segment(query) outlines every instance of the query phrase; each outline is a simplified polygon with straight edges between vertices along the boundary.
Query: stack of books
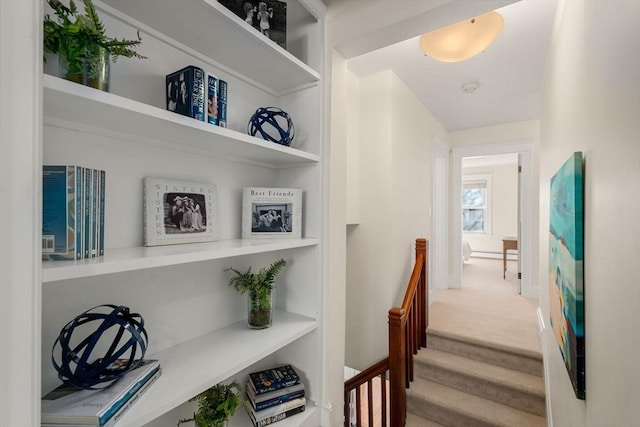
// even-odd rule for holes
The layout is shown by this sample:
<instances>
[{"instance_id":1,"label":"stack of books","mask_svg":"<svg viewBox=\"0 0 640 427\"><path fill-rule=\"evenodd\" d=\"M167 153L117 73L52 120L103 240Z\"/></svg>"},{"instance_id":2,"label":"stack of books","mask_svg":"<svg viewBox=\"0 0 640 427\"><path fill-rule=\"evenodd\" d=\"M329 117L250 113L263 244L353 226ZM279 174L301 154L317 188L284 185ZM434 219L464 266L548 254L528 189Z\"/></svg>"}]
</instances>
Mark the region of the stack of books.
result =
<instances>
[{"instance_id":1,"label":"stack of books","mask_svg":"<svg viewBox=\"0 0 640 427\"><path fill-rule=\"evenodd\" d=\"M249 380L246 387L247 399L245 403L246 408L254 427L262 427L290 417L304 411L306 407L305 390L299 376L290 364L249 374Z\"/></svg>"},{"instance_id":2,"label":"stack of books","mask_svg":"<svg viewBox=\"0 0 640 427\"><path fill-rule=\"evenodd\" d=\"M105 202L105 185L106 171L71 165L43 165L42 257L46 260L76 260L104 255L104 224Z\"/></svg>"},{"instance_id":3,"label":"stack of books","mask_svg":"<svg viewBox=\"0 0 640 427\"><path fill-rule=\"evenodd\" d=\"M104 389L94 390L82 390L66 384L60 386L43 397L41 401L41 427L112 427L152 384L161 374L159 360L144 360L140 366L128 372L122 377ZM122 362L118 361L112 366L116 367Z\"/></svg>"}]
</instances>

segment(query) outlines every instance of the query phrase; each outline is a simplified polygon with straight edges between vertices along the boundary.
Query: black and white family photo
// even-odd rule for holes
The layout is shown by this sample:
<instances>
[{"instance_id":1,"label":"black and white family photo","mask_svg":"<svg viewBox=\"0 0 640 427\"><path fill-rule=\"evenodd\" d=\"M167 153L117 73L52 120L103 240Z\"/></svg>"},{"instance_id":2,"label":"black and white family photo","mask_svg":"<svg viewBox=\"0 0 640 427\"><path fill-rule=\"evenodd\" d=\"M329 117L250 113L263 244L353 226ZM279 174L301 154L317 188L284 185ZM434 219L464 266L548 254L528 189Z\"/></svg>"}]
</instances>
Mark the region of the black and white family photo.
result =
<instances>
[{"instance_id":1,"label":"black and white family photo","mask_svg":"<svg viewBox=\"0 0 640 427\"><path fill-rule=\"evenodd\" d=\"M219 2L267 37L286 49L286 19L287 5L285 2L276 0L219 0Z\"/></svg>"},{"instance_id":2,"label":"black and white family photo","mask_svg":"<svg viewBox=\"0 0 640 427\"><path fill-rule=\"evenodd\" d=\"M292 204L271 204L267 205L253 204L252 223L251 232L292 233L292 217L291 213L292 209Z\"/></svg>"},{"instance_id":3,"label":"black and white family photo","mask_svg":"<svg viewBox=\"0 0 640 427\"><path fill-rule=\"evenodd\" d=\"M185 193L187 194L173 193L167 193L164 198L165 202L164 206L165 230L165 234L174 234L197 233L206 231L207 217L205 198L204 194Z\"/></svg>"}]
</instances>

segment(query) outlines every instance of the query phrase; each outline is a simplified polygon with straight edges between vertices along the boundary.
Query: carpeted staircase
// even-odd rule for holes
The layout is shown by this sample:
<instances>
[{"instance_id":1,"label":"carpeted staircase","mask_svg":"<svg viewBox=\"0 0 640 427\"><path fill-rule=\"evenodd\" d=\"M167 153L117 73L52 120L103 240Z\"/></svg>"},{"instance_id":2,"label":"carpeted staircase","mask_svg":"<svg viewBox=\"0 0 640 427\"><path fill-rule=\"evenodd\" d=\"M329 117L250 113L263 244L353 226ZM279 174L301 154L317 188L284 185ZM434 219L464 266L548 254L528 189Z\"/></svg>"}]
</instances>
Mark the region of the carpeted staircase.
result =
<instances>
[{"instance_id":1,"label":"carpeted staircase","mask_svg":"<svg viewBox=\"0 0 640 427\"><path fill-rule=\"evenodd\" d=\"M536 352L483 342L473 338L468 338L441 331L427 329L427 348L420 350L414 361L414 379L407 393L407 427L463 426L482 427L489 426L522 427L545 426L545 393L541 355Z\"/></svg>"}]
</instances>

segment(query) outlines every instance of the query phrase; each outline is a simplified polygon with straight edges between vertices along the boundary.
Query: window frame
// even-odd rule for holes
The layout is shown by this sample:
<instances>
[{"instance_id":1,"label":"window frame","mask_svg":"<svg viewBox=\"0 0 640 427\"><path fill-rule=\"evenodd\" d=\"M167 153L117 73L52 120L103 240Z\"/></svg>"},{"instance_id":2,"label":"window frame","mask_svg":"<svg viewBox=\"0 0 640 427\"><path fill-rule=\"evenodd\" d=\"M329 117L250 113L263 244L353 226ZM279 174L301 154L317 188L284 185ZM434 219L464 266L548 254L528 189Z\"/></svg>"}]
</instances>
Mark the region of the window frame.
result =
<instances>
[{"instance_id":1,"label":"window frame","mask_svg":"<svg viewBox=\"0 0 640 427\"><path fill-rule=\"evenodd\" d=\"M464 228L464 220L461 219L462 225L462 230L463 234L478 235L491 235L492 229L491 224L492 208L492 195L491 197L492 178L491 174L478 174L474 175L462 175L461 202L461 218L464 217L464 211L467 209L484 209L484 226L482 231L466 231ZM483 207L465 207L464 202L464 197L465 183L484 183L485 193L485 202Z\"/></svg>"}]
</instances>

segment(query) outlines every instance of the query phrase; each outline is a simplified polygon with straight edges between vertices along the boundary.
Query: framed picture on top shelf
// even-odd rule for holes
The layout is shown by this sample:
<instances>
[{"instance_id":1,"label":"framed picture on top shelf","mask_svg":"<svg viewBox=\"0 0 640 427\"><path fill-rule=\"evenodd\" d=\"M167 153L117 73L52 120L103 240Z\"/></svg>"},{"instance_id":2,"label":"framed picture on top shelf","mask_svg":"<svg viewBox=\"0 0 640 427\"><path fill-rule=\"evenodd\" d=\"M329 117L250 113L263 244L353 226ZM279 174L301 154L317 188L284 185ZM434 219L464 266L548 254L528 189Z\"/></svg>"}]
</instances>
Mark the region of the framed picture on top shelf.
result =
<instances>
[{"instance_id":1,"label":"framed picture on top shelf","mask_svg":"<svg viewBox=\"0 0 640 427\"><path fill-rule=\"evenodd\" d=\"M213 184L152 178L145 178L144 183L144 246L150 246L215 241L219 239L219 233L217 195L217 187Z\"/></svg>"},{"instance_id":2,"label":"framed picture on top shelf","mask_svg":"<svg viewBox=\"0 0 640 427\"><path fill-rule=\"evenodd\" d=\"M217 0L223 5L247 23L267 37L275 42L286 50L287 6L285 2L277 0Z\"/></svg>"},{"instance_id":3,"label":"framed picture on top shelf","mask_svg":"<svg viewBox=\"0 0 640 427\"><path fill-rule=\"evenodd\" d=\"M242 238L301 238L302 202L302 190L290 188L276 188L248 187L243 189L242 214Z\"/></svg>"}]
</instances>

